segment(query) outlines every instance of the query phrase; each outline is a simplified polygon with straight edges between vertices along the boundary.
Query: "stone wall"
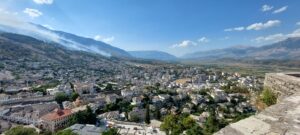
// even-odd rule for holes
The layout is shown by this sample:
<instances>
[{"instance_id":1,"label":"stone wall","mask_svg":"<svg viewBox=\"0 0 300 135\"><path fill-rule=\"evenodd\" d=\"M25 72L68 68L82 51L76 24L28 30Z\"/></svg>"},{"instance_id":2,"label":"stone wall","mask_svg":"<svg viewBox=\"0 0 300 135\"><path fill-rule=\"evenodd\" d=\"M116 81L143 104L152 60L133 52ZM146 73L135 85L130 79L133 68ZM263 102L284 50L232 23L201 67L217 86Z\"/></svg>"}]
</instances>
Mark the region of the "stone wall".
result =
<instances>
[{"instance_id":1,"label":"stone wall","mask_svg":"<svg viewBox=\"0 0 300 135\"><path fill-rule=\"evenodd\" d=\"M278 100L279 102L283 99L294 94L295 93L299 91L300 93L300 78L298 77L293 76L290 74L300 74L300 73L267 73L265 77L264 86L271 89L273 91L278 94Z\"/></svg>"},{"instance_id":2,"label":"stone wall","mask_svg":"<svg viewBox=\"0 0 300 135\"><path fill-rule=\"evenodd\" d=\"M267 108L261 112L255 115L235 123L230 124L213 135L300 135L300 78L296 76L300 75L300 73L270 73L266 74L265 81L265 86L270 88L273 91L279 94L279 98L278 103ZM290 74L296 74L295 76L291 76Z\"/></svg>"}]
</instances>

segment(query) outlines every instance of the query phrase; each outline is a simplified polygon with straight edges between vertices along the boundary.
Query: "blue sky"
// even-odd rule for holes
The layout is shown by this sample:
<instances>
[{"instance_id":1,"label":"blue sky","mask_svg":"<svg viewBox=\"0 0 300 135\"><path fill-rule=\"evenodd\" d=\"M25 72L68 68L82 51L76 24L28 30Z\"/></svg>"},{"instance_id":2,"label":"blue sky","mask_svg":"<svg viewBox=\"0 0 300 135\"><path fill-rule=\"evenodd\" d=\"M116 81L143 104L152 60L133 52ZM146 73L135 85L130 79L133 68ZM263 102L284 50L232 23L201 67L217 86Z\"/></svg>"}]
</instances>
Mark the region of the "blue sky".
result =
<instances>
[{"instance_id":1,"label":"blue sky","mask_svg":"<svg viewBox=\"0 0 300 135\"><path fill-rule=\"evenodd\" d=\"M127 50L158 50L165 51L178 56L192 52L223 48L240 45L247 45L258 46L278 41L291 36L298 36L300 32L300 0L1 0L0 5L1 12L7 12L12 13L27 22L32 22L47 26L56 30L60 30L76 34L82 36L94 38L108 43L114 46Z\"/></svg>"}]
</instances>

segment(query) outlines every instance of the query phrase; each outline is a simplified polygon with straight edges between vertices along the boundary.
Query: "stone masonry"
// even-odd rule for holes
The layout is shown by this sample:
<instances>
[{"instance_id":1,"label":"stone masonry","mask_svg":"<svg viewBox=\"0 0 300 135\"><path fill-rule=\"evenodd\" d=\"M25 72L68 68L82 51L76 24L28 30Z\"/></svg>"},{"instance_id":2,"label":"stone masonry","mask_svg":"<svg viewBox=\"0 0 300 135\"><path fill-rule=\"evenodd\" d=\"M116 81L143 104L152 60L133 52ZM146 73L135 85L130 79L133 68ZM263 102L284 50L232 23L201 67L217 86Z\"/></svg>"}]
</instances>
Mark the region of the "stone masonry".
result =
<instances>
[{"instance_id":1,"label":"stone masonry","mask_svg":"<svg viewBox=\"0 0 300 135\"><path fill-rule=\"evenodd\" d=\"M269 88L273 91L278 94L278 101L279 101L295 93L300 92L300 77L297 77L297 75L300 75L300 73L267 73L265 77L264 86Z\"/></svg>"},{"instance_id":2,"label":"stone masonry","mask_svg":"<svg viewBox=\"0 0 300 135\"><path fill-rule=\"evenodd\" d=\"M214 135L300 135L300 79L298 76L300 73L270 73L266 74L265 85L270 88L275 92L279 94L279 98L278 103L274 105L267 108L263 111L258 114L229 125L219 131Z\"/></svg>"}]
</instances>

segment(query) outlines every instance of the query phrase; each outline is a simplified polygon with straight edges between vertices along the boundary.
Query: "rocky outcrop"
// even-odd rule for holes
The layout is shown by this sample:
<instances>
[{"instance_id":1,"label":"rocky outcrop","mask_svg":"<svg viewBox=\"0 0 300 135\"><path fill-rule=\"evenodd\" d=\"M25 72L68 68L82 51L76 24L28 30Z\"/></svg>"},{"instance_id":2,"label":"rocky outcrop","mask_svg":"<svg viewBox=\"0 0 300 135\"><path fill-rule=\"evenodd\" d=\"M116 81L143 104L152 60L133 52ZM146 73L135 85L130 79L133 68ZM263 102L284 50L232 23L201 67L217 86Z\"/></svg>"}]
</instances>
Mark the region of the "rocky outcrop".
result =
<instances>
[{"instance_id":1,"label":"rocky outcrop","mask_svg":"<svg viewBox=\"0 0 300 135\"><path fill-rule=\"evenodd\" d=\"M296 76L292 76L296 73L271 73L266 75L265 85L270 88L275 92L279 93L280 99L278 103L265 109L265 110L255 115L235 123L229 125L219 131L214 135L296 135L300 134L300 78Z\"/></svg>"}]
</instances>

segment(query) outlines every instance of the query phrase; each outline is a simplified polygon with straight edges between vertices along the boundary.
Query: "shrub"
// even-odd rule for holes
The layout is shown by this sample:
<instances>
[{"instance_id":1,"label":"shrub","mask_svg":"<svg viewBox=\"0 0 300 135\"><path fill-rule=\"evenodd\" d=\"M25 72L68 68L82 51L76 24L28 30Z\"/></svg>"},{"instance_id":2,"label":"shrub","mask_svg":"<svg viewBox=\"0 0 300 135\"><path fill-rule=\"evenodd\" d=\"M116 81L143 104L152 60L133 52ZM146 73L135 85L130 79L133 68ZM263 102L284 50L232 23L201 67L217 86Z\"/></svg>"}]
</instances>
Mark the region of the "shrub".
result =
<instances>
[{"instance_id":1,"label":"shrub","mask_svg":"<svg viewBox=\"0 0 300 135\"><path fill-rule=\"evenodd\" d=\"M114 128L110 128L110 129L102 133L102 135L121 135L118 133L118 129Z\"/></svg>"},{"instance_id":2,"label":"shrub","mask_svg":"<svg viewBox=\"0 0 300 135\"><path fill-rule=\"evenodd\" d=\"M72 132L72 130L68 129L66 130L62 130L57 132L55 135L79 135L76 133Z\"/></svg>"},{"instance_id":3,"label":"shrub","mask_svg":"<svg viewBox=\"0 0 300 135\"><path fill-rule=\"evenodd\" d=\"M277 99L277 95L269 89L267 88L265 88L262 93L262 98L261 98L264 103L269 106L275 104L276 104Z\"/></svg>"}]
</instances>

